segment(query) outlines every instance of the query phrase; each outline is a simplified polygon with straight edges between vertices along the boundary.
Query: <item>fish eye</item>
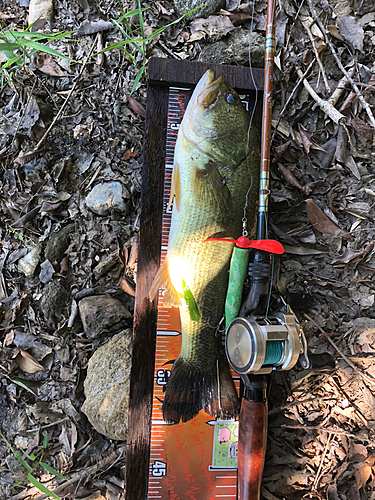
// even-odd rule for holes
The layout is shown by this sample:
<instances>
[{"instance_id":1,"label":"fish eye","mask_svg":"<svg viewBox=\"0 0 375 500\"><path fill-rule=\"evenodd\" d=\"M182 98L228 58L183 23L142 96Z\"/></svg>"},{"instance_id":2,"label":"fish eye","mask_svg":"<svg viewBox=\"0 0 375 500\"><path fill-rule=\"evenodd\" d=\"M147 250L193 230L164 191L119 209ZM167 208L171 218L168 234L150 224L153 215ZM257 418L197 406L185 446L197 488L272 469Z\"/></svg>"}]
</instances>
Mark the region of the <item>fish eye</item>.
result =
<instances>
[{"instance_id":1,"label":"fish eye","mask_svg":"<svg viewBox=\"0 0 375 500\"><path fill-rule=\"evenodd\" d=\"M230 93L226 95L226 101L229 103L233 103L235 99L234 95L231 93Z\"/></svg>"}]
</instances>

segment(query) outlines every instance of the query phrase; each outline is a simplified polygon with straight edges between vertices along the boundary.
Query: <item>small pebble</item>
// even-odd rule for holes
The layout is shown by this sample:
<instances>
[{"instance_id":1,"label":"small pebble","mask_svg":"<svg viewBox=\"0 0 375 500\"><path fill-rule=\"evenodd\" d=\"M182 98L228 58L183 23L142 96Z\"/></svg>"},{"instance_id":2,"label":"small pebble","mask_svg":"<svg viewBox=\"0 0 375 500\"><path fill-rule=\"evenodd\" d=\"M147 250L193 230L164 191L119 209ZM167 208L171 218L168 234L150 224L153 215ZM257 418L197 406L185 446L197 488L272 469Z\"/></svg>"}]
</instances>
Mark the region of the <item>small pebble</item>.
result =
<instances>
[{"instance_id":1,"label":"small pebble","mask_svg":"<svg viewBox=\"0 0 375 500\"><path fill-rule=\"evenodd\" d=\"M127 206L123 197L123 190L120 182L114 181L96 185L86 197L86 206L95 213L102 216L109 215L113 209L124 214L127 210Z\"/></svg>"}]
</instances>

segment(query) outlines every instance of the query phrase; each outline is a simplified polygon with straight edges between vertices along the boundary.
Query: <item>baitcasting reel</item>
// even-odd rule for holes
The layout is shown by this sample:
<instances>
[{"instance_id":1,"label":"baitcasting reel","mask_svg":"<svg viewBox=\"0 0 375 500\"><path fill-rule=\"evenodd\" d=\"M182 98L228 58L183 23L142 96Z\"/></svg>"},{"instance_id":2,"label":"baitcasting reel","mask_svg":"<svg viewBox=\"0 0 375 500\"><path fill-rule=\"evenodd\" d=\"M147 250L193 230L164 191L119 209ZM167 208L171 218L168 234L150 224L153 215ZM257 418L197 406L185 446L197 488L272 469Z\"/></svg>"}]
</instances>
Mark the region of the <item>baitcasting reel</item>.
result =
<instances>
[{"instance_id":1,"label":"baitcasting reel","mask_svg":"<svg viewBox=\"0 0 375 500\"><path fill-rule=\"evenodd\" d=\"M284 311L271 312L267 318L258 316L238 317L231 322L228 327L225 342L227 356L232 367L240 376L251 375L262 375L267 374L274 370L291 370L299 360L304 369L310 369L320 371L332 371L335 367L334 360L328 353L320 354L313 354L309 353L305 336L298 321L289 306L285 304Z\"/></svg>"}]
</instances>

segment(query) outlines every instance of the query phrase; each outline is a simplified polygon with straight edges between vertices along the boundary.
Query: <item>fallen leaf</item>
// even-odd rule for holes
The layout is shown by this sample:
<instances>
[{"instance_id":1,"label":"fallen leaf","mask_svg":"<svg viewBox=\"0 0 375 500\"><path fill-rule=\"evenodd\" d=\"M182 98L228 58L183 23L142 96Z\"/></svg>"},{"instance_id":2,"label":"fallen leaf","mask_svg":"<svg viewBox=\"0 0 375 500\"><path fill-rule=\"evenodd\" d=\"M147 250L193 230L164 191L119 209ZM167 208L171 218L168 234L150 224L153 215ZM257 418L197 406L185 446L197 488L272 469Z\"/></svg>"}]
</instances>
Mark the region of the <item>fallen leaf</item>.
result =
<instances>
[{"instance_id":1,"label":"fallen leaf","mask_svg":"<svg viewBox=\"0 0 375 500\"><path fill-rule=\"evenodd\" d=\"M43 366L38 363L33 356L30 355L27 351L21 350L20 351L15 360L20 369L27 373L33 374L38 372L42 370L44 370Z\"/></svg>"},{"instance_id":2,"label":"fallen leaf","mask_svg":"<svg viewBox=\"0 0 375 500\"><path fill-rule=\"evenodd\" d=\"M354 92L350 92L341 105L339 109L340 112L344 111L344 110L349 108L353 102L357 97L357 94Z\"/></svg>"},{"instance_id":3,"label":"fallen leaf","mask_svg":"<svg viewBox=\"0 0 375 500\"><path fill-rule=\"evenodd\" d=\"M346 159L345 165L352 173L356 179L360 180L361 179L361 175L358 169L358 167L352 155L349 154Z\"/></svg>"},{"instance_id":4,"label":"fallen leaf","mask_svg":"<svg viewBox=\"0 0 375 500\"><path fill-rule=\"evenodd\" d=\"M94 21L84 20L79 27L77 33L75 34L79 36L84 35L89 35L93 34L114 28L114 24L111 22L102 20L96 21Z\"/></svg>"},{"instance_id":5,"label":"fallen leaf","mask_svg":"<svg viewBox=\"0 0 375 500\"><path fill-rule=\"evenodd\" d=\"M303 146L306 153L307 154L309 154L312 143L311 138L313 134L313 133L308 131L301 123L298 123L298 126L302 141Z\"/></svg>"},{"instance_id":6,"label":"fallen leaf","mask_svg":"<svg viewBox=\"0 0 375 500\"><path fill-rule=\"evenodd\" d=\"M354 260L356 260L355 264L357 265L359 263L363 260L374 247L375 241L371 241L364 246L361 250L357 251L350 248L347 248L343 255L333 259L332 264L340 263L344 263L346 264Z\"/></svg>"},{"instance_id":7,"label":"fallen leaf","mask_svg":"<svg viewBox=\"0 0 375 500\"><path fill-rule=\"evenodd\" d=\"M127 94L126 94L129 104L133 111L144 118L146 117L146 111L144 107L135 99L131 96Z\"/></svg>"},{"instance_id":8,"label":"fallen leaf","mask_svg":"<svg viewBox=\"0 0 375 500\"><path fill-rule=\"evenodd\" d=\"M280 163L278 163L278 170L280 173L282 177L290 187L293 187L298 189L301 190L303 189L301 185L295 177L293 173L286 167Z\"/></svg>"},{"instance_id":9,"label":"fallen leaf","mask_svg":"<svg viewBox=\"0 0 375 500\"><path fill-rule=\"evenodd\" d=\"M361 25L355 18L351 16L346 15L338 18L337 23L339 29L342 36L344 36L345 40L351 44L353 48L363 52L363 47L364 31Z\"/></svg>"},{"instance_id":10,"label":"fallen leaf","mask_svg":"<svg viewBox=\"0 0 375 500\"><path fill-rule=\"evenodd\" d=\"M327 27L327 31L335 38L341 41L345 41L345 38L341 35L339 30L336 25L328 25Z\"/></svg>"},{"instance_id":11,"label":"fallen leaf","mask_svg":"<svg viewBox=\"0 0 375 500\"><path fill-rule=\"evenodd\" d=\"M117 285L120 288L126 293L131 296L135 297L135 291L126 278L127 277L121 277Z\"/></svg>"},{"instance_id":12,"label":"fallen leaf","mask_svg":"<svg viewBox=\"0 0 375 500\"><path fill-rule=\"evenodd\" d=\"M202 31L206 33L209 37L216 36L219 34L225 35L234 30L236 28L231 21L228 16L210 16L206 19L202 18L198 18L192 21L191 24L192 28L197 31Z\"/></svg>"},{"instance_id":13,"label":"fallen leaf","mask_svg":"<svg viewBox=\"0 0 375 500\"><path fill-rule=\"evenodd\" d=\"M32 24L31 31L36 31L44 27L45 22L52 22L53 18L53 0L30 0L29 8L28 23L29 27Z\"/></svg>"},{"instance_id":14,"label":"fallen leaf","mask_svg":"<svg viewBox=\"0 0 375 500\"><path fill-rule=\"evenodd\" d=\"M36 68L40 71L51 76L62 77L66 76L64 72L56 62L51 54L45 53L40 52L35 55L33 61Z\"/></svg>"},{"instance_id":15,"label":"fallen leaf","mask_svg":"<svg viewBox=\"0 0 375 500\"><path fill-rule=\"evenodd\" d=\"M126 161L127 161L132 157L136 158L137 156L137 152L136 150L132 151L131 150L127 150L124 154L123 156L123 160Z\"/></svg>"},{"instance_id":16,"label":"fallen leaf","mask_svg":"<svg viewBox=\"0 0 375 500\"><path fill-rule=\"evenodd\" d=\"M13 162L22 166L28 163L33 159L38 156L41 151L32 151L18 156Z\"/></svg>"},{"instance_id":17,"label":"fallen leaf","mask_svg":"<svg viewBox=\"0 0 375 500\"><path fill-rule=\"evenodd\" d=\"M40 265L41 269L39 276L40 281L45 284L49 282L52 278L55 271L53 266L52 265L49 260L46 260Z\"/></svg>"},{"instance_id":18,"label":"fallen leaf","mask_svg":"<svg viewBox=\"0 0 375 500\"><path fill-rule=\"evenodd\" d=\"M250 12L235 11L231 12L221 9L220 14L224 16L228 16L230 20L235 27L239 26L245 22L251 20L252 20L252 13Z\"/></svg>"},{"instance_id":19,"label":"fallen leaf","mask_svg":"<svg viewBox=\"0 0 375 500\"><path fill-rule=\"evenodd\" d=\"M366 483L370 477L372 469L370 465L366 464L361 464L360 466L356 468L355 473L355 478L357 489L357 491L363 487Z\"/></svg>"},{"instance_id":20,"label":"fallen leaf","mask_svg":"<svg viewBox=\"0 0 375 500\"><path fill-rule=\"evenodd\" d=\"M297 246L284 245L284 249L285 253L287 253L297 255L318 255L323 253L327 253L326 251L313 249L305 247Z\"/></svg>"},{"instance_id":21,"label":"fallen leaf","mask_svg":"<svg viewBox=\"0 0 375 500\"><path fill-rule=\"evenodd\" d=\"M335 158L337 162L345 164L346 158L347 139L347 135L344 129L340 124L338 127L337 136L337 140L335 152Z\"/></svg>"},{"instance_id":22,"label":"fallen leaf","mask_svg":"<svg viewBox=\"0 0 375 500\"><path fill-rule=\"evenodd\" d=\"M314 203L312 199L306 199L306 205L307 215L310 222L315 229L324 234L332 234L336 233L340 234L344 238L351 238L351 236L340 228Z\"/></svg>"},{"instance_id":23,"label":"fallen leaf","mask_svg":"<svg viewBox=\"0 0 375 500\"><path fill-rule=\"evenodd\" d=\"M356 118L351 119L350 124L355 130L359 136L363 137L366 140L371 144L372 144L374 135L374 130L362 120L361 119L356 117Z\"/></svg>"}]
</instances>

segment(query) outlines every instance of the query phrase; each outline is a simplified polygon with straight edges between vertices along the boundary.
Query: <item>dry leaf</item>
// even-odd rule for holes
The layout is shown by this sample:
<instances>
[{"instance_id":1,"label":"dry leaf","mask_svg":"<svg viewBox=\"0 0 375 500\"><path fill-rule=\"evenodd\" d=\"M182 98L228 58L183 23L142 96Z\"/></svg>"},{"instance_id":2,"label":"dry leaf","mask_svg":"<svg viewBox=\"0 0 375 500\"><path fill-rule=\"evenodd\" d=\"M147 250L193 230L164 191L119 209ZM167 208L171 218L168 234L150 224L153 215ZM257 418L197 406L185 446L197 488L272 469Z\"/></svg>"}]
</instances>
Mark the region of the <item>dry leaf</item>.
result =
<instances>
[{"instance_id":1,"label":"dry leaf","mask_svg":"<svg viewBox=\"0 0 375 500\"><path fill-rule=\"evenodd\" d=\"M351 238L351 236L340 228L314 203L312 199L306 199L306 205L307 215L310 222L315 229L324 234L331 234L338 233L344 238Z\"/></svg>"},{"instance_id":2,"label":"dry leaf","mask_svg":"<svg viewBox=\"0 0 375 500\"><path fill-rule=\"evenodd\" d=\"M224 16L228 16L234 27L240 26L243 23L247 21L251 21L252 17L252 13L250 12L241 12L243 11L235 12L229 12L225 10L221 9L220 14Z\"/></svg>"},{"instance_id":3,"label":"dry leaf","mask_svg":"<svg viewBox=\"0 0 375 500\"><path fill-rule=\"evenodd\" d=\"M335 159L340 163L346 164L345 163L346 159L346 155L347 149L346 151L347 143L347 135L345 132L344 128L340 125L338 127L337 140L335 152Z\"/></svg>"},{"instance_id":4,"label":"dry leaf","mask_svg":"<svg viewBox=\"0 0 375 500\"><path fill-rule=\"evenodd\" d=\"M345 39L340 33L336 25L328 25L327 27L327 31L335 38L341 41L344 41Z\"/></svg>"},{"instance_id":5,"label":"dry leaf","mask_svg":"<svg viewBox=\"0 0 375 500\"><path fill-rule=\"evenodd\" d=\"M356 265L364 259L373 248L375 244L375 241L371 241L364 246L361 250L357 251L353 250L354 249L347 248L343 255L336 258L332 262L332 264L339 263L348 263L354 260Z\"/></svg>"},{"instance_id":6,"label":"dry leaf","mask_svg":"<svg viewBox=\"0 0 375 500\"><path fill-rule=\"evenodd\" d=\"M191 26L197 31L202 31L206 33L210 37L220 34L226 35L227 34L235 29L235 27L231 21L228 16L210 16L206 19L202 18L198 18L192 21Z\"/></svg>"},{"instance_id":7,"label":"dry leaf","mask_svg":"<svg viewBox=\"0 0 375 500\"><path fill-rule=\"evenodd\" d=\"M144 118L146 117L146 111L144 107L135 99L129 95L127 94L126 94L129 104L133 111Z\"/></svg>"},{"instance_id":8,"label":"dry leaf","mask_svg":"<svg viewBox=\"0 0 375 500\"><path fill-rule=\"evenodd\" d=\"M304 189L303 188L295 177L293 173L286 167L280 163L278 163L278 170L283 178L289 186L294 187L300 190Z\"/></svg>"},{"instance_id":9,"label":"dry leaf","mask_svg":"<svg viewBox=\"0 0 375 500\"><path fill-rule=\"evenodd\" d=\"M34 31L44 27L45 22L51 22L53 19L53 0L30 0L29 9L28 22L29 26L33 23L31 30Z\"/></svg>"},{"instance_id":10,"label":"dry leaf","mask_svg":"<svg viewBox=\"0 0 375 500\"><path fill-rule=\"evenodd\" d=\"M370 477L372 469L370 465L365 464L361 464L355 471L355 478L357 489L357 491L361 488L363 487Z\"/></svg>"},{"instance_id":11,"label":"dry leaf","mask_svg":"<svg viewBox=\"0 0 375 500\"><path fill-rule=\"evenodd\" d=\"M301 123L298 123L298 126L301 137L302 143L306 154L309 154L312 143L311 138L313 134L313 133L308 131Z\"/></svg>"},{"instance_id":12,"label":"dry leaf","mask_svg":"<svg viewBox=\"0 0 375 500\"><path fill-rule=\"evenodd\" d=\"M361 179L361 175L358 169L358 167L352 155L349 154L346 159L345 165L352 173L359 181Z\"/></svg>"},{"instance_id":13,"label":"dry leaf","mask_svg":"<svg viewBox=\"0 0 375 500\"><path fill-rule=\"evenodd\" d=\"M33 374L39 372L39 371L44 370L43 366L38 363L33 356L31 356L28 352L21 350L20 351L15 360L20 369L27 373Z\"/></svg>"},{"instance_id":14,"label":"dry leaf","mask_svg":"<svg viewBox=\"0 0 375 500\"><path fill-rule=\"evenodd\" d=\"M46 260L40 265L41 269L39 276L40 281L45 284L49 282L52 278L55 271L54 268L49 260Z\"/></svg>"},{"instance_id":15,"label":"dry leaf","mask_svg":"<svg viewBox=\"0 0 375 500\"><path fill-rule=\"evenodd\" d=\"M131 296L135 297L135 291L126 278L127 277L121 277L117 285L120 288L126 293Z\"/></svg>"},{"instance_id":16,"label":"dry leaf","mask_svg":"<svg viewBox=\"0 0 375 500\"><path fill-rule=\"evenodd\" d=\"M374 132L372 128L359 118L353 118L350 122L350 124L355 130L358 134L360 136L367 140L372 145Z\"/></svg>"},{"instance_id":17,"label":"dry leaf","mask_svg":"<svg viewBox=\"0 0 375 500\"><path fill-rule=\"evenodd\" d=\"M363 47L364 31L362 27L358 21L354 17L345 15L337 20L337 24L341 34L346 40L348 42L352 45L354 49L357 49L363 52Z\"/></svg>"},{"instance_id":18,"label":"dry leaf","mask_svg":"<svg viewBox=\"0 0 375 500\"><path fill-rule=\"evenodd\" d=\"M34 56L33 62L36 68L40 71L51 76L62 77L66 75L57 63L56 63L51 54L45 53L39 53Z\"/></svg>"},{"instance_id":19,"label":"dry leaf","mask_svg":"<svg viewBox=\"0 0 375 500\"><path fill-rule=\"evenodd\" d=\"M131 150L127 150L124 154L123 156L123 160L126 161L127 161L132 157L137 157L137 152L136 150L132 151Z\"/></svg>"},{"instance_id":20,"label":"dry leaf","mask_svg":"<svg viewBox=\"0 0 375 500\"><path fill-rule=\"evenodd\" d=\"M13 162L22 166L28 163L33 159L38 156L41 151L32 151L18 156Z\"/></svg>"}]
</instances>

